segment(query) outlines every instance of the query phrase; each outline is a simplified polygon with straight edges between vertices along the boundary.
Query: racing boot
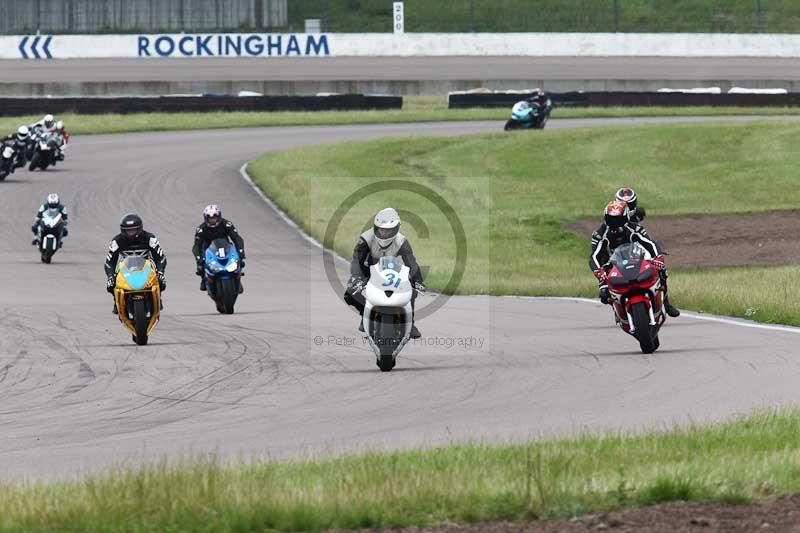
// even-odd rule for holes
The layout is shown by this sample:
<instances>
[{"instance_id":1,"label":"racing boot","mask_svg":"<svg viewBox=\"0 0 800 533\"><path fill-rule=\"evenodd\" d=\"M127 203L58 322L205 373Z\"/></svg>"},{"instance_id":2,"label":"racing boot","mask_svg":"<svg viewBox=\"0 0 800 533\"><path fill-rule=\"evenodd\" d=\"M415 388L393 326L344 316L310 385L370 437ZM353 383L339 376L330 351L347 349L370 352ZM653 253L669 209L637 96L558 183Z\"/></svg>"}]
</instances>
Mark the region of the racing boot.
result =
<instances>
[{"instance_id":1,"label":"racing boot","mask_svg":"<svg viewBox=\"0 0 800 533\"><path fill-rule=\"evenodd\" d=\"M358 331L364 333L365 331L363 324L363 317L359 322Z\"/></svg>"},{"instance_id":2,"label":"racing boot","mask_svg":"<svg viewBox=\"0 0 800 533\"><path fill-rule=\"evenodd\" d=\"M240 279L238 286L238 294L243 294L244 291L243 286Z\"/></svg>"},{"instance_id":3,"label":"racing boot","mask_svg":"<svg viewBox=\"0 0 800 533\"><path fill-rule=\"evenodd\" d=\"M410 338L412 339L416 339L421 338L421 334L417 328L415 324L412 323L412 325L410 333Z\"/></svg>"},{"instance_id":4,"label":"racing boot","mask_svg":"<svg viewBox=\"0 0 800 533\"><path fill-rule=\"evenodd\" d=\"M115 300L114 303L112 311L112 314L117 315L118 315L118 310L117 305Z\"/></svg>"},{"instance_id":5,"label":"racing boot","mask_svg":"<svg viewBox=\"0 0 800 533\"><path fill-rule=\"evenodd\" d=\"M207 289L206 284L206 280L204 276L201 276L200 290L202 291L206 291Z\"/></svg>"},{"instance_id":6,"label":"racing boot","mask_svg":"<svg viewBox=\"0 0 800 533\"><path fill-rule=\"evenodd\" d=\"M664 308L668 316L674 318L680 316L680 310L670 304L667 294L664 297Z\"/></svg>"}]
</instances>

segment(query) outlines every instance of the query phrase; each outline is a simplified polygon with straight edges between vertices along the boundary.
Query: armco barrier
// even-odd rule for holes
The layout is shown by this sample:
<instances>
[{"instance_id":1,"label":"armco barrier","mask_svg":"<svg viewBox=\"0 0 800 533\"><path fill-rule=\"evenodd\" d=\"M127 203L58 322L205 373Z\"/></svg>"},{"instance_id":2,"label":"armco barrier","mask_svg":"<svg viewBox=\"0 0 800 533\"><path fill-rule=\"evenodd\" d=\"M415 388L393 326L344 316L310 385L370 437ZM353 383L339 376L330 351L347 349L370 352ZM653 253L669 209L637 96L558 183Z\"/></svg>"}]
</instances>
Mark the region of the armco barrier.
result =
<instances>
[{"instance_id":1,"label":"armco barrier","mask_svg":"<svg viewBox=\"0 0 800 533\"><path fill-rule=\"evenodd\" d=\"M549 93L555 107L696 107L700 106L723 107L793 107L800 106L800 93L776 94L707 94L640 92L571 92L567 93ZM448 108L510 107L515 103L531 95L523 93L469 93L449 95Z\"/></svg>"},{"instance_id":2,"label":"armco barrier","mask_svg":"<svg viewBox=\"0 0 800 533\"><path fill-rule=\"evenodd\" d=\"M71 112L85 114L160 112L244 111L312 111L347 110L400 109L403 101L401 96L347 94L324 96L246 96L242 97L222 95L214 96L113 97L87 98L82 97L70 98L0 98L0 116L18 116L45 113L67 113Z\"/></svg>"}]
</instances>

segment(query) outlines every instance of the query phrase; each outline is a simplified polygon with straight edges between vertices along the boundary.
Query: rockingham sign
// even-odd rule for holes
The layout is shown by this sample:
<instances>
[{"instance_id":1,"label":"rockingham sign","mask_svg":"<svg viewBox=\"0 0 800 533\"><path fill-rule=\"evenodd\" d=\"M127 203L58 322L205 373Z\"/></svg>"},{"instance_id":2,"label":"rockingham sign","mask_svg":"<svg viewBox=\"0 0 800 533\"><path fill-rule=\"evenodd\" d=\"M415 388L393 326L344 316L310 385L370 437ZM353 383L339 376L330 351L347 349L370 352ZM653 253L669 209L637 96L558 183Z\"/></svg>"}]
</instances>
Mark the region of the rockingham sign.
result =
<instances>
[{"instance_id":1,"label":"rockingham sign","mask_svg":"<svg viewBox=\"0 0 800 533\"><path fill-rule=\"evenodd\" d=\"M192 34L188 35L162 35L158 36L138 35L136 57L265 57L302 56L329 56L330 50L327 35L321 34L293 35L253 34Z\"/></svg>"},{"instance_id":2,"label":"rockingham sign","mask_svg":"<svg viewBox=\"0 0 800 533\"><path fill-rule=\"evenodd\" d=\"M286 57L372 57L454 56L579 57L775 57L800 58L800 35L742 34L667 34L557 33L475 33L463 34L399 33L403 28L402 15L399 11L398 33L326 34L216 33L116 35L54 35L0 36L0 59L45 60L67 58L129 58Z\"/></svg>"}]
</instances>

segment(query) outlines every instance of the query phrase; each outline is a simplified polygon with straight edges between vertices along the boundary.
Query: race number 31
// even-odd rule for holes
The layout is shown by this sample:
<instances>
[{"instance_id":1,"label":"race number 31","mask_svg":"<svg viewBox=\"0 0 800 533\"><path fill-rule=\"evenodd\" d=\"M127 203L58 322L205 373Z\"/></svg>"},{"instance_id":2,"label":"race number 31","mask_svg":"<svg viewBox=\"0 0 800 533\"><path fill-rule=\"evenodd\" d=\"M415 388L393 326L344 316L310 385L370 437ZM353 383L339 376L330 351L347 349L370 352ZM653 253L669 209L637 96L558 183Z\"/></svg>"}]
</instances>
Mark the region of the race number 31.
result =
<instances>
[{"instance_id":1,"label":"race number 31","mask_svg":"<svg viewBox=\"0 0 800 533\"><path fill-rule=\"evenodd\" d=\"M403 2L393 2L393 26L395 34L400 33L404 33L404 11Z\"/></svg>"}]
</instances>

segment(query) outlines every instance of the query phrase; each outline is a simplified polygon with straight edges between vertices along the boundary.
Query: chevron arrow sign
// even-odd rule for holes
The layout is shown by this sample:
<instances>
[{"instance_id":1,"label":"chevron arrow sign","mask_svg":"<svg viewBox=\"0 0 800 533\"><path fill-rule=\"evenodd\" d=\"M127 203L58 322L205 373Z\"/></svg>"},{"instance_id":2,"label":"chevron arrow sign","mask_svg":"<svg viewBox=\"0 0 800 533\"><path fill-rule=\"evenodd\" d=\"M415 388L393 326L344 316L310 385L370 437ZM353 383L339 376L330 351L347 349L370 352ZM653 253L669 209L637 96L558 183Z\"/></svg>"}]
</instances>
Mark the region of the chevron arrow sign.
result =
<instances>
[{"instance_id":1,"label":"chevron arrow sign","mask_svg":"<svg viewBox=\"0 0 800 533\"><path fill-rule=\"evenodd\" d=\"M19 43L18 49L23 59L43 59L41 58L53 59L49 48L53 37L51 36L45 36L37 35L35 36L24 36Z\"/></svg>"}]
</instances>

